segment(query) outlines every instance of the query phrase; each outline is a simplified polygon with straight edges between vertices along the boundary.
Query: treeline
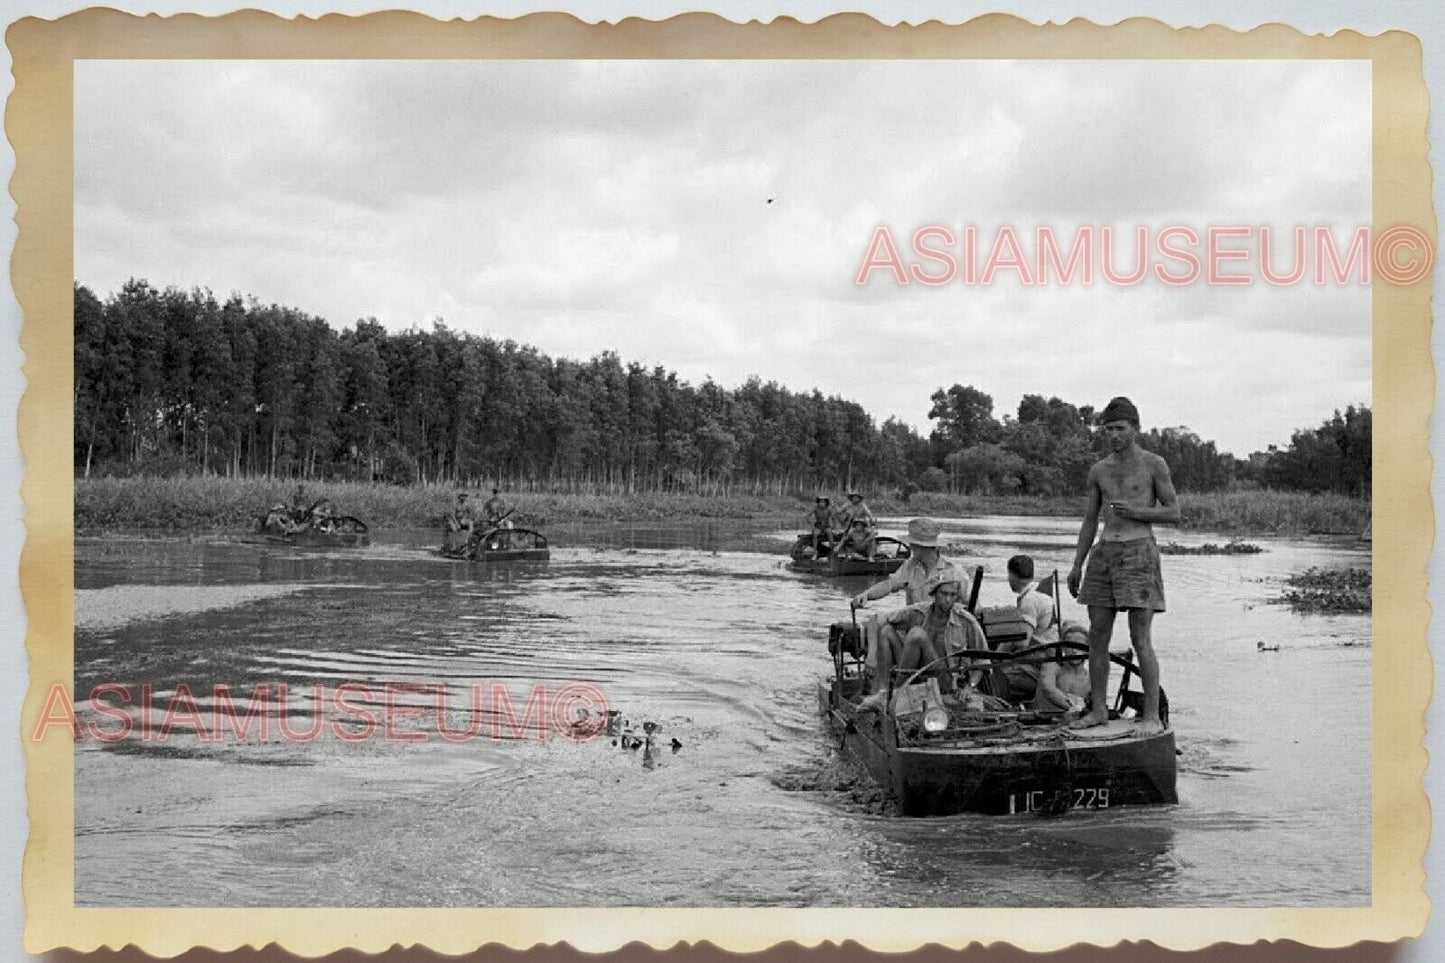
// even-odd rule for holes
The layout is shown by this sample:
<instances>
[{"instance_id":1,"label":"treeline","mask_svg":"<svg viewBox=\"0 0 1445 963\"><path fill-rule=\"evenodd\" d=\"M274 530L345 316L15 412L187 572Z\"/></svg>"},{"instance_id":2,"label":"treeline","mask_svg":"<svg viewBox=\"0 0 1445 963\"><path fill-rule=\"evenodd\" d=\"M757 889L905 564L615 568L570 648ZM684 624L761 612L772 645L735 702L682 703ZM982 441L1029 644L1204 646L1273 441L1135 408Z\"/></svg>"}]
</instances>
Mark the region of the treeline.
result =
<instances>
[{"instance_id":1,"label":"treeline","mask_svg":"<svg viewBox=\"0 0 1445 963\"><path fill-rule=\"evenodd\" d=\"M709 381L695 388L660 367L648 368L607 353L585 362L550 358L530 347L452 331L443 325L391 334L372 318L338 333L322 319L293 309L233 297L221 304L209 291L158 290L134 279L103 303L85 286L75 286L75 453L77 473L144 474L204 473L420 483L498 481L517 488L566 487L628 491L674 489L722 491L739 484L760 491L788 492L818 486L897 484L905 448L922 443L913 430L893 420L878 428L859 404L816 392L796 393L755 378L733 391Z\"/></svg>"},{"instance_id":2,"label":"treeline","mask_svg":"<svg viewBox=\"0 0 1445 963\"><path fill-rule=\"evenodd\" d=\"M1288 448L1281 450L1272 445L1267 452L1252 455L1250 461L1241 466L1240 477L1262 486L1282 490L1313 492L1329 492L1368 497L1372 494L1372 411L1367 405L1351 405L1342 412L1337 411L1317 429L1296 431Z\"/></svg>"},{"instance_id":3,"label":"treeline","mask_svg":"<svg viewBox=\"0 0 1445 963\"><path fill-rule=\"evenodd\" d=\"M735 389L681 382L673 372L623 361L610 351L585 362L547 356L528 346L453 331L442 324L392 334L371 318L339 332L318 316L235 296L221 303L207 290L158 289L133 279L103 302L85 286L75 286L75 464L78 475L212 475L480 485L494 481L516 489L615 492L674 490L787 494L820 488L1037 495L1078 494L1100 449L1093 408L1027 394L1015 414L995 419L990 396L962 384L934 392L929 437L892 418L879 425L856 402L752 379ZM1320 485L1316 467L1278 468L1309 447L1312 467L1322 460L1312 433L1298 433L1290 449L1240 462L1182 427L1141 435L1141 444L1166 456L1181 491L1215 491L1245 479L1288 489ZM1362 444L1368 485L1368 408L1361 443L1353 413L1351 449L1337 468L1354 472Z\"/></svg>"},{"instance_id":4,"label":"treeline","mask_svg":"<svg viewBox=\"0 0 1445 963\"><path fill-rule=\"evenodd\" d=\"M935 465L925 470L923 487L946 487L968 494L1019 493L1033 495L1082 494L1091 465L1100 457L1102 446L1095 410L1090 406L1076 406L1055 397L1024 395L1015 416L1005 415L1001 422L993 417L991 397L972 387L958 385L933 393L930 416L938 425L929 440ZM1182 491L1204 492L1227 489L1234 481L1237 459L1183 427L1147 430L1139 436L1140 445L1165 457L1177 488Z\"/></svg>"}]
</instances>

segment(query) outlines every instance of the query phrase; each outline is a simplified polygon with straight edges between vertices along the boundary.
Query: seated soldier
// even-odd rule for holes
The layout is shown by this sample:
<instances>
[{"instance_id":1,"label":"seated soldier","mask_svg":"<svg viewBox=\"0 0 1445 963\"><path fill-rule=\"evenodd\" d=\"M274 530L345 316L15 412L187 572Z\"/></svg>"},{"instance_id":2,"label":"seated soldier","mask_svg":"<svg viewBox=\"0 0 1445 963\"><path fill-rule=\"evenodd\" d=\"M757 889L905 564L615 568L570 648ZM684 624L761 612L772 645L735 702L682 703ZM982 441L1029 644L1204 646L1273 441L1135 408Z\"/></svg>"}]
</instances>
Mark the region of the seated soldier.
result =
<instances>
[{"instance_id":1,"label":"seated soldier","mask_svg":"<svg viewBox=\"0 0 1445 963\"><path fill-rule=\"evenodd\" d=\"M1007 577L1011 590L1016 593L1016 605L1029 632L1025 638L1003 643L998 649L1003 652L1017 652L1048 642L1059 641L1058 629L1054 622L1054 600L1038 590L1038 584L1034 579L1034 562L1030 556L1020 554L1009 558L1007 565ZM997 676L1004 680L1006 691L995 693L1010 702L1023 704L1035 698L1041 667L1038 663L1005 663L1000 665Z\"/></svg>"},{"instance_id":2,"label":"seated soldier","mask_svg":"<svg viewBox=\"0 0 1445 963\"><path fill-rule=\"evenodd\" d=\"M862 519L855 519L849 531L844 534L835 551L837 555L865 559L872 559L876 538L876 533L870 529L867 522Z\"/></svg>"},{"instance_id":3,"label":"seated soldier","mask_svg":"<svg viewBox=\"0 0 1445 963\"><path fill-rule=\"evenodd\" d=\"M1040 666L1037 689L1031 708L1044 711L1063 711L1070 717L1076 717L1084 713L1090 693L1090 675L1085 653L1077 650L1064 650L1073 659L1052 661ZM1075 642L1087 645L1089 641L1088 629L1079 622L1067 621L1062 626L1062 641Z\"/></svg>"},{"instance_id":4,"label":"seated soldier","mask_svg":"<svg viewBox=\"0 0 1445 963\"><path fill-rule=\"evenodd\" d=\"M936 662L930 674L939 679L940 690L945 693L953 691L955 671L948 662L937 661L946 655L953 655L969 649L983 650L987 648L984 634L978 622L960 602L963 592L962 582L956 570L947 567L931 576L924 587L929 600L902 607L881 618L876 685L886 691L888 675L892 669L915 670Z\"/></svg>"},{"instance_id":5,"label":"seated soldier","mask_svg":"<svg viewBox=\"0 0 1445 963\"><path fill-rule=\"evenodd\" d=\"M319 531L329 532L334 525L336 516L334 505L329 499L323 497L312 506L310 512L310 525Z\"/></svg>"},{"instance_id":6,"label":"seated soldier","mask_svg":"<svg viewBox=\"0 0 1445 963\"><path fill-rule=\"evenodd\" d=\"M304 527L292 521L291 514L285 502L277 502L270 510L265 517L262 526L262 531L284 534L290 534Z\"/></svg>"}]
</instances>

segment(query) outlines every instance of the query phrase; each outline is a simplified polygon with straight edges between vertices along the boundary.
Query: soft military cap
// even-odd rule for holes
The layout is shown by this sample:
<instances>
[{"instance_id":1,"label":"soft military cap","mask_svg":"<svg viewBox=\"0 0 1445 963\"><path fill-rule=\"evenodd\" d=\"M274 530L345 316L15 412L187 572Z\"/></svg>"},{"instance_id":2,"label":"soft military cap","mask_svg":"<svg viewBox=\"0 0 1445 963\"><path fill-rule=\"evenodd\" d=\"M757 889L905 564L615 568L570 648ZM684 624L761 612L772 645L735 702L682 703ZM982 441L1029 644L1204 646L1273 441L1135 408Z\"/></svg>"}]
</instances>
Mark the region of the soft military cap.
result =
<instances>
[{"instance_id":1,"label":"soft military cap","mask_svg":"<svg viewBox=\"0 0 1445 963\"><path fill-rule=\"evenodd\" d=\"M962 587L962 581L960 573L950 565L945 565L932 574L927 580L924 587L926 594L933 596L939 588L948 584L953 584L959 587L960 592Z\"/></svg>"},{"instance_id":2,"label":"soft military cap","mask_svg":"<svg viewBox=\"0 0 1445 963\"><path fill-rule=\"evenodd\" d=\"M1111 399L1105 408L1101 417L1101 423L1107 424L1112 421L1123 420L1129 420L1137 425L1140 419L1137 407L1126 397L1121 396Z\"/></svg>"}]
</instances>

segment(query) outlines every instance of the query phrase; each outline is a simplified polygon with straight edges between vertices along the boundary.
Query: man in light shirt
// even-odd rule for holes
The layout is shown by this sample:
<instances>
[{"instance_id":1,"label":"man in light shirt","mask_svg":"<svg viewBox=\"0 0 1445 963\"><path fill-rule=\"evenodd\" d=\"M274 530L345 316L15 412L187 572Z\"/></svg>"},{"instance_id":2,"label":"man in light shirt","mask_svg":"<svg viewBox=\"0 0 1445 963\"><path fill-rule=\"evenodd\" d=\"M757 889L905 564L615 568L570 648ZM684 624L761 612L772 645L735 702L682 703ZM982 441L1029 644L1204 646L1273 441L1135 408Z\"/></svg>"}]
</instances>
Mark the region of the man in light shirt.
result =
<instances>
[{"instance_id":1,"label":"man in light shirt","mask_svg":"<svg viewBox=\"0 0 1445 963\"><path fill-rule=\"evenodd\" d=\"M1038 584L1034 578L1034 564L1031 556L1020 554L1010 558L1007 564L1007 577L1011 590L1017 595L1016 604L1022 618L1029 627L1029 637L1002 646L1003 651L1019 651L1035 645L1059 641L1053 599L1038 590ZM1011 702L1026 702L1035 698L1040 676L1040 666L1035 664L1015 663L1003 663L1000 669L1008 684L1008 692L1002 695Z\"/></svg>"},{"instance_id":2,"label":"man in light shirt","mask_svg":"<svg viewBox=\"0 0 1445 963\"><path fill-rule=\"evenodd\" d=\"M910 558L885 580L877 583L853 598L852 603L854 608L864 608L868 601L881 599L896 591L903 590L909 605L929 601L930 596L924 587L930 578L941 570L954 568L953 564L942 557L938 547L940 528L935 519L923 517L910 521L906 538L910 551ZM956 573L955 578L962 582L962 576Z\"/></svg>"},{"instance_id":3,"label":"man in light shirt","mask_svg":"<svg viewBox=\"0 0 1445 963\"><path fill-rule=\"evenodd\" d=\"M1034 563L1031 556L1021 554L1011 557L1007 564L1007 574L1010 587L1017 597L1017 607L1032 631L1029 646L1059 640L1058 627L1055 621L1055 608L1053 599L1039 590L1034 574Z\"/></svg>"}]
</instances>

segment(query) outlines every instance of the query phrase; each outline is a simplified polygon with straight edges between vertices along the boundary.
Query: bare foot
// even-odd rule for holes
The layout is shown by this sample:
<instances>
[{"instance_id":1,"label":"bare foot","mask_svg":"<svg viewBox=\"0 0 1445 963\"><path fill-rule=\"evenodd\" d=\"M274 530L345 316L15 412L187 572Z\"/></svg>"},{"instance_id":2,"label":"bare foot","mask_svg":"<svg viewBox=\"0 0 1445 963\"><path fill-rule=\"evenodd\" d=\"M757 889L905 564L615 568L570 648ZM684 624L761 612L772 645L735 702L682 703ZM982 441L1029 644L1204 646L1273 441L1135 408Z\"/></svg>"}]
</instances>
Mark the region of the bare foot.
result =
<instances>
[{"instance_id":1,"label":"bare foot","mask_svg":"<svg viewBox=\"0 0 1445 963\"><path fill-rule=\"evenodd\" d=\"M1106 714L1102 713L1091 712L1074 720L1068 724L1068 728L1073 729L1082 729L1091 728L1103 725L1108 721Z\"/></svg>"},{"instance_id":2,"label":"bare foot","mask_svg":"<svg viewBox=\"0 0 1445 963\"><path fill-rule=\"evenodd\" d=\"M1151 736L1161 734L1165 731L1165 728L1160 720L1156 719L1141 719L1137 724L1135 728L1136 734L1143 736Z\"/></svg>"}]
</instances>

